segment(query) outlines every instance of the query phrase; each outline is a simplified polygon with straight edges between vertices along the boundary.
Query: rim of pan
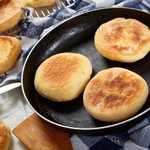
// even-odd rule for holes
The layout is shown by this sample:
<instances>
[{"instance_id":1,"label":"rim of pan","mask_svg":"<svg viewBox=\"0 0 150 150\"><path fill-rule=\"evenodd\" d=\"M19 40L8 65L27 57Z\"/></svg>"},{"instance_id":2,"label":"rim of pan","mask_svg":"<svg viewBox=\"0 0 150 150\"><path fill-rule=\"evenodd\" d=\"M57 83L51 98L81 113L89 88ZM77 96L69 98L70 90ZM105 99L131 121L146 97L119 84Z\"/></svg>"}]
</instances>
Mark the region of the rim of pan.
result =
<instances>
[{"instance_id":1,"label":"rim of pan","mask_svg":"<svg viewBox=\"0 0 150 150\"><path fill-rule=\"evenodd\" d=\"M93 127L87 128L73 127L65 125L63 125L59 123L57 123L48 119L39 113L31 104L28 99L26 95L26 93L24 89L23 82L24 84L24 74L25 68L29 58L37 45L40 43L43 38L53 30L68 21L79 16L90 13L98 11L108 10L109 11L115 9L131 10L134 11L139 12L141 13L150 15L150 13L142 11L138 9L132 8L120 7L116 8L114 7L112 8L96 9L84 12L77 13L77 14L67 19L62 21L53 27L44 34L36 43L32 48L27 57L24 63L21 76L21 82L22 86L21 86L24 97L27 102L33 111L40 117L46 121L50 123L59 127L63 127L62 128L80 131L85 131L98 130L109 129L115 127L120 126L126 123L128 123L136 119L150 111L150 108L148 108L144 111L126 120L116 123L109 125L108 125L101 127Z\"/></svg>"}]
</instances>

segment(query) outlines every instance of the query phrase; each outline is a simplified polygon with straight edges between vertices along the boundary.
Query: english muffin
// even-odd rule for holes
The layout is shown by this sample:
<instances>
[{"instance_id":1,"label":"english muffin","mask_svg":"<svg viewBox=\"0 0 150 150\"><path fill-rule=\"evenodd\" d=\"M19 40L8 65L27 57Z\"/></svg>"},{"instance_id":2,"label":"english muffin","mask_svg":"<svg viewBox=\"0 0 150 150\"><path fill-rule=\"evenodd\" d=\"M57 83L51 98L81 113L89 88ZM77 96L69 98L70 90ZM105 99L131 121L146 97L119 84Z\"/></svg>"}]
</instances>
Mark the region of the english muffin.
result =
<instances>
[{"instance_id":1,"label":"english muffin","mask_svg":"<svg viewBox=\"0 0 150 150\"><path fill-rule=\"evenodd\" d=\"M56 0L26 0L26 5L28 6L37 8L38 7L52 6L56 3Z\"/></svg>"},{"instance_id":2,"label":"english muffin","mask_svg":"<svg viewBox=\"0 0 150 150\"><path fill-rule=\"evenodd\" d=\"M80 54L74 53L69 53L65 52L67 53L62 53L54 55L45 60L38 68L35 75L35 82L34 80L35 87L38 93L44 97L48 98L50 100L59 102L68 101L72 100L79 96L80 94L83 90L86 84L90 78L92 71L92 66L89 60L86 56Z\"/></svg>"},{"instance_id":3,"label":"english muffin","mask_svg":"<svg viewBox=\"0 0 150 150\"><path fill-rule=\"evenodd\" d=\"M8 150L9 148L10 143L11 139L11 137L10 130L9 130L7 126L6 128L6 125L4 123L0 122L0 150Z\"/></svg>"},{"instance_id":4,"label":"english muffin","mask_svg":"<svg viewBox=\"0 0 150 150\"><path fill-rule=\"evenodd\" d=\"M0 7L3 5L7 4L10 0L0 0Z\"/></svg>"},{"instance_id":5,"label":"english muffin","mask_svg":"<svg viewBox=\"0 0 150 150\"><path fill-rule=\"evenodd\" d=\"M148 27L149 26L147 26L141 22L135 19L116 18L116 19L111 20L101 25L97 30L95 34L95 46L98 52L105 57L111 60L122 62L130 63L135 62L141 59L146 55L147 55L150 50L150 31Z\"/></svg>"},{"instance_id":6,"label":"english muffin","mask_svg":"<svg viewBox=\"0 0 150 150\"><path fill-rule=\"evenodd\" d=\"M83 99L84 105L88 113L95 118L102 121L109 122L116 122L124 120L132 116L138 112L142 107L146 101L146 100L148 96L148 86L145 80L139 75L129 70L121 68L113 67L115 68L111 68L103 70L99 72L90 80L85 89Z\"/></svg>"},{"instance_id":7,"label":"english muffin","mask_svg":"<svg viewBox=\"0 0 150 150\"><path fill-rule=\"evenodd\" d=\"M0 36L0 74L4 73L8 71L14 67L12 66L14 66L21 51L21 44L19 40L14 37L6 36Z\"/></svg>"},{"instance_id":8,"label":"english muffin","mask_svg":"<svg viewBox=\"0 0 150 150\"><path fill-rule=\"evenodd\" d=\"M1 1L0 10L0 32L2 32L7 31L7 30L12 28L17 25L20 20L22 19L23 11L21 8L21 5L15 0L9 0L9 2L8 0L6 4L6 1L2 2Z\"/></svg>"}]
</instances>

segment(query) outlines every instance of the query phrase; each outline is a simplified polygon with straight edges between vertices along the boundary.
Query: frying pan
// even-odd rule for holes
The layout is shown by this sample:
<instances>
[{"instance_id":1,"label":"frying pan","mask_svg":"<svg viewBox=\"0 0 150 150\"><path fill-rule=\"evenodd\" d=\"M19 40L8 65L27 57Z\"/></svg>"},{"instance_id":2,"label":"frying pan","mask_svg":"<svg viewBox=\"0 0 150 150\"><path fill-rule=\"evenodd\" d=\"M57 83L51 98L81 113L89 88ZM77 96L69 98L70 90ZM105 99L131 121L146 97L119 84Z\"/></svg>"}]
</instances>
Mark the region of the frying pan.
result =
<instances>
[{"instance_id":1,"label":"frying pan","mask_svg":"<svg viewBox=\"0 0 150 150\"><path fill-rule=\"evenodd\" d=\"M55 54L63 52L73 52L80 53L85 55L91 60L93 67L93 75L97 72L105 68L114 67L121 67L129 69L139 74L147 81L148 85L150 85L150 53L143 59L135 63L128 64L116 62L111 61L106 59L96 52L93 40L95 31L101 24L110 20L117 17L134 18L142 22L148 26L150 26L150 14L138 10L126 8L109 8L107 9L99 9L79 14L73 17L62 22L46 33L36 44L32 49L27 58L24 65L22 75L22 90L25 98L28 102L36 114L48 122L57 126L77 132L89 134L106 134L124 130L129 128L140 121L149 113L150 109L150 98L148 98L146 103L142 109L134 116L124 121L117 123L108 123L99 121L92 118L85 110L83 106L82 99L82 93L78 98L73 101L65 103L60 103L52 102L40 96L36 91L34 87L34 78L36 70L41 63L47 58Z\"/></svg>"}]
</instances>

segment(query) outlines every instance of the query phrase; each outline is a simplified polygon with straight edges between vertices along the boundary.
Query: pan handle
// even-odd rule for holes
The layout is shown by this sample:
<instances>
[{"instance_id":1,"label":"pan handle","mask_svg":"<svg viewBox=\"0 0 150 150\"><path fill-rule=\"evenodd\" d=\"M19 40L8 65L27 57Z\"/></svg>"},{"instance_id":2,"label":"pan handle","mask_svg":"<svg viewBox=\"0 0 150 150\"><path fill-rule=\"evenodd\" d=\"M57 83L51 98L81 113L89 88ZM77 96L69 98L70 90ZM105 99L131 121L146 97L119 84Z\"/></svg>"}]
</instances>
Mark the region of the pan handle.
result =
<instances>
[{"instance_id":1,"label":"pan handle","mask_svg":"<svg viewBox=\"0 0 150 150\"><path fill-rule=\"evenodd\" d=\"M10 91L16 88L21 86L21 82L14 82L16 83L11 83L3 86L1 87L0 88L0 95Z\"/></svg>"}]
</instances>

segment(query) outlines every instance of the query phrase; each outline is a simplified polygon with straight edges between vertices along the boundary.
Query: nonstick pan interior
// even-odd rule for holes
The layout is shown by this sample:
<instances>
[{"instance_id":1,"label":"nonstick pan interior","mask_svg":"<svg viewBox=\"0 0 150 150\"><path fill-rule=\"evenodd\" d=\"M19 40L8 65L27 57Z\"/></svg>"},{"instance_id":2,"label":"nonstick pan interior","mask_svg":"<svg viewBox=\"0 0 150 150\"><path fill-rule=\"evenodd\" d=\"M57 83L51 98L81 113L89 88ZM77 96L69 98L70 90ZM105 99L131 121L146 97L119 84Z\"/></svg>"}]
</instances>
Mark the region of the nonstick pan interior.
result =
<instances>
[{"instance_id":1,"label":"nonstick pan interior","mask_svg":"<svg viewBox=\"0 0 150 150\"><path fill-rule=\"evenodd\" d=\"M77 131L82 131L88 133L93 133L93 130L105 133L109 131L115 130L119 128L126 128L140 121L149 112L150 108L150 99L148 98L146 103L142 109L138 114L131 118L123 122L117 123L107 123L98 121L89 116L85 110L82 103L82 93L78 98L73 101L65 103L58 103L52 102L42 97L35 91L34 84L34 78L37 67L47 58L57 53L64 52L74 52L83 54L87 56L91 60L93 68L93 75L97 72L105 68L116 67L122 67L127 68L141 75L147 82L150 86L150 53L143 59L135 63L130 64L126 64L110 61L106 59L96 52L93 40L94 40L94 34L97 28L103 23L114 18L118 17L133 18L137 19L150 27L150 14L131 9L123 8L110 8L108 9L96 10L81 14L68 20L57 26L46 34L34 47L28 57L26 61L22 75L22 87L24 95L27 100L38 115L49 122L59 126Z\"/></svg>"}]
</instances>

